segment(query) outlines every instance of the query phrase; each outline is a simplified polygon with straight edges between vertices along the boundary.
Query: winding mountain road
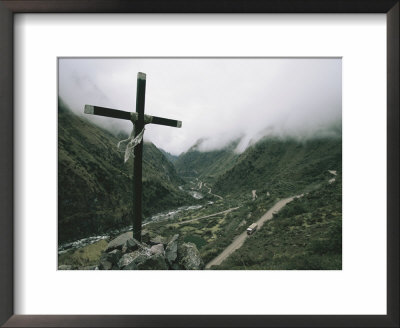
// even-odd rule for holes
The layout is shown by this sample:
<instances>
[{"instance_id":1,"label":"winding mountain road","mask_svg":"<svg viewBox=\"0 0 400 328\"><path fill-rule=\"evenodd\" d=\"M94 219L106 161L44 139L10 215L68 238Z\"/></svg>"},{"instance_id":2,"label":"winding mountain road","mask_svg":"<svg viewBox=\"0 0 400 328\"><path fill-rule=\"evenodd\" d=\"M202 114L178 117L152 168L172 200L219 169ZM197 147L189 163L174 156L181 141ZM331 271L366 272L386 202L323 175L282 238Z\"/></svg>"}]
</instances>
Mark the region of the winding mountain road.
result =
<instances>
[{"instance_id":1,"label":"winding mountain road","mask_svg":"<svg viewBox=\"0 0 400 328\"><path fill-rule=\"evenodd\" d=\"M236 237L230 245L221 253L215 258L208 263L205 268L208 269L214 265L219 265L236 250L241 247L248 236L245 230L243 233ZM294 196L280 200L275 204L256 222L258 226L257 229L260 229L263 224L268 220L272 219L274 213L280 210L287 204L296 198L299 198L303 196L303 194Z\"/></svg>"},{"instance_id":2,"label":"winding mountain road","mask_svg":"<svg viewBox=\"0 0 400 328\"><path fill-rule=\"evenodd\" d=\"M208 188L209 189L208 193L222 200L224 198L222 196L215 194L211 192L211 188L207 186L206 187L206 183L204 183L204 187Z\"/></svg>"}]
</instances>

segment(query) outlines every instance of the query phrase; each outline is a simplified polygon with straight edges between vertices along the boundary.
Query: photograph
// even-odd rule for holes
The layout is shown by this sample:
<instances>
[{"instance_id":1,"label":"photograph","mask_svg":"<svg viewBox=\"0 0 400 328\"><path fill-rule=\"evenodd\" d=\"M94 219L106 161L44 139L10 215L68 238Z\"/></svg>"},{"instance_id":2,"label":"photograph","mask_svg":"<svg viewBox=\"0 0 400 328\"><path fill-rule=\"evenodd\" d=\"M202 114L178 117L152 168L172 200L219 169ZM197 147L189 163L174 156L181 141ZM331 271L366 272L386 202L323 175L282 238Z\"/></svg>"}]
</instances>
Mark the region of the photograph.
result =
<instances>
[{"instance_id":1,"label":"photograph","mask_svg":"<svg viewBox=\"0 0 400 328\"><path fill-rule=\"evenodd\" d=\"M58 239L58 270L342 270L342 57L179 57L175 58L149 57L58 57L58 107L57 137Z\"/></svg>"},{"instance_id":2,"label":"photograph","mask_svg":"<svg viewBox=\"0 0 400 328\"><path fill-rule=\"evenodd\" d=\"M398 327L399 207L399 0L309 1L293 0L256 2L146 1L0 0L1 123L0 190L1 216L0 327L166 327L362 327ZM155 294L169 298L167 302L155 302Z\"/></svg>"}]
</instances>

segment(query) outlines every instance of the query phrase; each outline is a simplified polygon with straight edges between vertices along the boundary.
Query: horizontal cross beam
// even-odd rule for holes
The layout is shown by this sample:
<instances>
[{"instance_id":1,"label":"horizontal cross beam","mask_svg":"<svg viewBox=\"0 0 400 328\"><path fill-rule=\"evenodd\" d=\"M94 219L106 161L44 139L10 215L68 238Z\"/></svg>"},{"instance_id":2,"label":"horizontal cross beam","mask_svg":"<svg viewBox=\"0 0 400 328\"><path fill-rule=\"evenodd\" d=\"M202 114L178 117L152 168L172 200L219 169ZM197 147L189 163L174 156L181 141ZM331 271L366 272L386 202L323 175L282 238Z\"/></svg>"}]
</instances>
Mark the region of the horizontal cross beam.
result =
<instances>
[{"instance_id":1,"label":"horizontal cross beam","mask_svg":"<svg viewBox=\"0 0 400 328\"><path fill-rule=\"evenodd\" d=\"M84 113L89 114L109 117L121 119L130 120L135 123L138 119L139 114L136 112L130 112L124 111L108 108L98 106L86 105L85 104ZM154 124L174 127L181 128L182 126L182 121L175 120L154 116L144 114L144 124Z\"/></svg>"}]
</instances>

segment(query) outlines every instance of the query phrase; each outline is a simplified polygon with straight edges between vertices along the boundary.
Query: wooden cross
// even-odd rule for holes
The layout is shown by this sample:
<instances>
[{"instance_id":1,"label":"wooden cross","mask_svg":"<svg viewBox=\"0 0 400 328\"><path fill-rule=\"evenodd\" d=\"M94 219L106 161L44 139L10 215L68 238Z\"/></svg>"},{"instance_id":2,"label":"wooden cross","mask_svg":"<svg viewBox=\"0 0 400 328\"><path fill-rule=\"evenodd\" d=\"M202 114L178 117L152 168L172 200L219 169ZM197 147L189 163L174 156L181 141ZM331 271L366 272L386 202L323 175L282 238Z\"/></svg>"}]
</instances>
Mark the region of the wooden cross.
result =
<instances>
[{"instance_id":1,"label":"wooden cross","mask_svg":"<svg viewBox=\"0 0 400 328\"><path fill-rule=\"evenodd\" d=\"M182 125L182 121L173 120L144 114L146 81L146 74L139 72L137 76L137 87L136 108L136 112L129 112L113 109L89 105L85 105L84 113L109 117L128 120L132 121L134 125L135 137L143 130L145 124L156 124L180 128ZM133 237L141 242L142 214L142 165L143 143L143 138L140 143L134 148L133 186L133 206L132 211L133 233Z\"/></svg>"}]
</instances>

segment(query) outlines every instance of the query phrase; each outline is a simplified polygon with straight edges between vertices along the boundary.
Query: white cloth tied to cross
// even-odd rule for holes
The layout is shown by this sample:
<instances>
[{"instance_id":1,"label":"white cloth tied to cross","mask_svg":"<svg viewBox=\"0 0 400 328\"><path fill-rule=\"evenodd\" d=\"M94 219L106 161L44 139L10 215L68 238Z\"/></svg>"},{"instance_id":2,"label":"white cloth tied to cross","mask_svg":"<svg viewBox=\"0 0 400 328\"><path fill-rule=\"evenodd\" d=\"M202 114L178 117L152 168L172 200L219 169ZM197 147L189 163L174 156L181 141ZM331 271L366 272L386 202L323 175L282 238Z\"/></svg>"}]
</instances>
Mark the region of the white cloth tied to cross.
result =
<instances>
[{"instance_id":1,"label":"white cloth tied to cross","mask_svg":"<svg viewBox=\"0 0 400 328\"><path fill-rule=\"evenodd\" d=\"M135 127L134 127L129 138L122 140L118 142L117 147L118 149L122 148L121 151L126 153L125 154L124 159L124 163L126 163L129 159L131 155L133 159L134 157L134 149L142 140L144 132L144 127L142 130L135 138Z\"/></svg>"}]
</instances>

